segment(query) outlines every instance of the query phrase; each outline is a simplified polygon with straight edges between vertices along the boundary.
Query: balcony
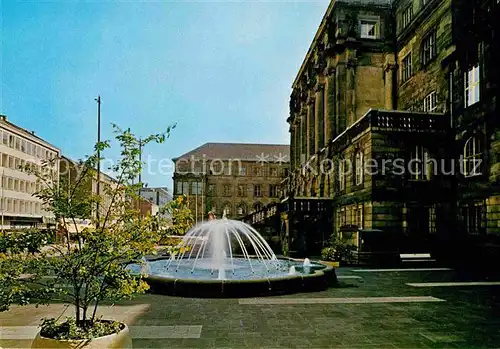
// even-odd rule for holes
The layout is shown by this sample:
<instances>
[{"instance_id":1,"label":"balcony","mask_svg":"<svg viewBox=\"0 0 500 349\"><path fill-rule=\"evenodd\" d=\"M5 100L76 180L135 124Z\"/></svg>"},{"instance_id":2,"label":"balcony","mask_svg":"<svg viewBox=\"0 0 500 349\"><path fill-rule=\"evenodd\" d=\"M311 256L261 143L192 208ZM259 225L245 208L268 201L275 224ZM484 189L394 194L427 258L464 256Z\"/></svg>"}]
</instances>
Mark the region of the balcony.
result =
<instances>
[{"instance_id":1,"label":"balcony","mask_svg":"<svg viewBox=\"0 0 500 349\"><path fill-rule=\"evenodd\" d=\"M339 152L344 148L349 145L353 138L367 129L376 132L423 133L432 134L444 134L449 131L449 120L443 113L430 113L390 110L374 110L370 109L367 113L330 142L330 154Z\"/></svg>"}]
</instances>

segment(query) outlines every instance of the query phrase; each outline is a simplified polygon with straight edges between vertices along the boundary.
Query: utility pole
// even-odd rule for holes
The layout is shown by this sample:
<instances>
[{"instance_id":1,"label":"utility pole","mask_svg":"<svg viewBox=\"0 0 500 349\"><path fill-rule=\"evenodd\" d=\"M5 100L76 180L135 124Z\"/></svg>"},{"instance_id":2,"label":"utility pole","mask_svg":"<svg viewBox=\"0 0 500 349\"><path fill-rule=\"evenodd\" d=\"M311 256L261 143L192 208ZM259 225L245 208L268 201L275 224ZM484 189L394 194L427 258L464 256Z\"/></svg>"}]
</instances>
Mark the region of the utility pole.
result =
<instances>
[{"instance_id":1,"label":"utility pole","mask_svg":"<svg viewBox=\"0 0 500 349\"><path fill-rule=\"evenodd\" d=\"M100 194L100 152L99 148L100 146L99 144L101 140L101 114L100 116L101 108L101 99L99 95L97 95L99 96L95 99L97 103L97 141L98 145L97 156L97 183L96 187L98 197ZM99 201L97 201L96 208L96 214L97 228L99 225L100 214L99 211L100 207L99 206Z\"/></svg>"}]
</instances>

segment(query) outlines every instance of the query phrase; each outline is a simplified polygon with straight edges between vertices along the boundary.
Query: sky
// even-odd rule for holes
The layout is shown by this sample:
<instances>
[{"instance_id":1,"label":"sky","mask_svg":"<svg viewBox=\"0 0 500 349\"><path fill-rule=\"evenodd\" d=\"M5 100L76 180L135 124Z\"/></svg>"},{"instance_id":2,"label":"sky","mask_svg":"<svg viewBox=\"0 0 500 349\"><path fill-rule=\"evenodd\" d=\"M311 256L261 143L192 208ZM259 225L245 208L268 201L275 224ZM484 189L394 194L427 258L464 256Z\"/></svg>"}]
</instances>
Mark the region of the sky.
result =
<instances>
[{"instance_id":1,"label":"sky","mask_svg":"<svg viewBox=\"0 0 500 349\"><path fill-rule=\"evenodd\" d=\"M304 1L152 1L4 0L0 0L0 114L7 115L9 121L30 130L61 149L62 154L78 160L90 154L97 137L96 96L101 95L101 139L113 139L112 123L131 130L139 137L165 131L170 124L178 125L164 144L147 144L142 157L151 163L144 168L143 180L149 187L172 186L171 158L181 155L207 142L289 143L288 126L286 122L291 87L328 4L328 0ZM103 154L111 160L117 157L117 148L112 148Z\"/></svg>"}]
</instances>

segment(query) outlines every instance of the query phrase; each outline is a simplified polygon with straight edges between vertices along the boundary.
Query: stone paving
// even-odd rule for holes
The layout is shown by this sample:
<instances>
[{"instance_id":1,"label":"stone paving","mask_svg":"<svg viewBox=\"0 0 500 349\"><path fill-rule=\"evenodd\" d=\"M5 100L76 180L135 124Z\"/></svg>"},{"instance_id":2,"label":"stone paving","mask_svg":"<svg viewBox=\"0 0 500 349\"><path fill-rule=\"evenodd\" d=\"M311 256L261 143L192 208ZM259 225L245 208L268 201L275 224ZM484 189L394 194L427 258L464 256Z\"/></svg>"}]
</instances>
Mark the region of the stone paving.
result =
<instances>
[{"instance_id":1,"label":"stone paving","mask_svg":"<svg viewBox=\"0 0 500 349\"><path fill-rule=\"evenodd\" d=\"M355 348L444 348L500 348L500 286L494 284L500 280L500 276L476 272L462 273L451 270L384 271L358 272L359 268L339 268L340 285L322 292L257 299L195 299L150 295L142 295L119 305L102 307L101 314L105 317L127 322L131 328L135 348ZM66 307L58 304L47 307L15 307L8 312L0 313L0 345L4 348L21 348L30 346L32 334L39 319L45 316L60 316ZM448 285L441 287L412 287L410 283L442 283ZM471 285L451 285L452 282L475 283Z\"/></svg>"}]
</instances>

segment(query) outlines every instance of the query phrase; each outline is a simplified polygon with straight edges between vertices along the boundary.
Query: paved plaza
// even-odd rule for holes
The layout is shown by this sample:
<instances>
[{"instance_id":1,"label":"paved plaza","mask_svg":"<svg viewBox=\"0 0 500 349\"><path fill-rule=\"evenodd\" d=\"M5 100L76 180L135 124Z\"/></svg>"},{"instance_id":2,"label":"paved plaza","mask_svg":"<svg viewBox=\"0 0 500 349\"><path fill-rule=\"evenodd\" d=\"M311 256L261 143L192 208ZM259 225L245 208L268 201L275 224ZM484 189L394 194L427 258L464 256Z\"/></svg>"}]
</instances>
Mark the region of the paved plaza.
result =
<instances>
[{"instance_id":1,"label":"paved plaza","mask_svg":"<svg viewBox=\"0 0 500 349\"><path fill-rule=\"evenodd\" d=\"M104 306L101 310L102 316L126 322L131 328L135 348L361 348L368 348L500 348L500 275L472 272L466 273L447 269L393 270L371 270L355 268L339 268L338 273L340 286L316 293L287 295L278 297L237 299L191 299L147 294L113 306ZM15 307L8 312L0 313L1 331L0 347L15 348L29 347L37 330L36 326L42 317L59 316L66 310L65 306L59 304L48 307Z\"/></svg>"}]
</instances>

